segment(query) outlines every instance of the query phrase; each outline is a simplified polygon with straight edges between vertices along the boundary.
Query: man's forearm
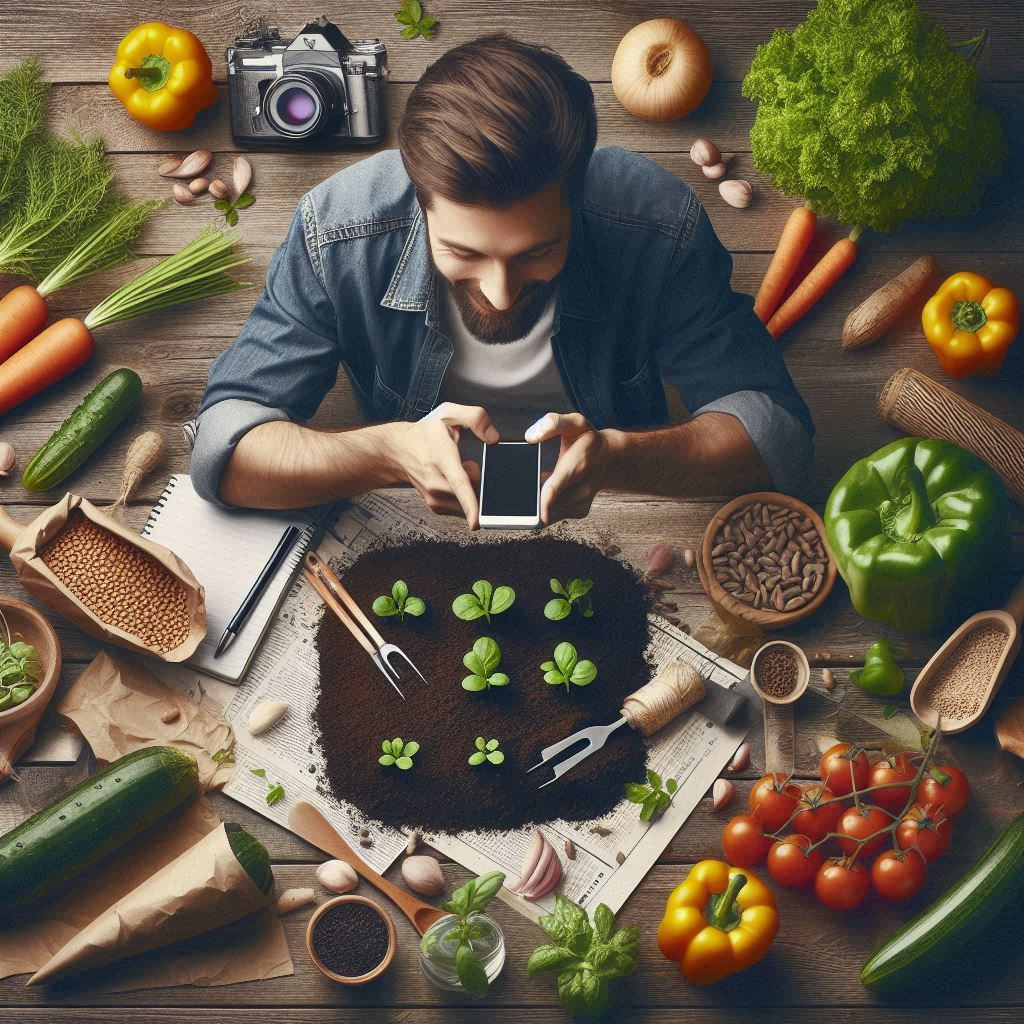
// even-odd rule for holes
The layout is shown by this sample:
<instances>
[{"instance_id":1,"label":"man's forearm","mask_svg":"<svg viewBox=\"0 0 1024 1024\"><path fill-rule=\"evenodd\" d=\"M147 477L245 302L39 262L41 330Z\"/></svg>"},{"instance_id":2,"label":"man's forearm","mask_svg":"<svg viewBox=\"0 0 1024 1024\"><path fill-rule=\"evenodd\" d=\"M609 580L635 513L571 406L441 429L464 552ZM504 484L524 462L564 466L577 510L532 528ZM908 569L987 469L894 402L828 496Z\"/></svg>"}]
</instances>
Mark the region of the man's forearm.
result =
<instances>
[{"instance_id":1,"label":"man's forearm","mask_svg":"<svg viewBox=\"0 0 1024 1024\"><path fill-rule=\"evenodd\" d=\"M337 500L370 489L404 481L406 477L394 456L393 440L398 424L383 424L342 431L317 431L286 421L273 421L257 425L241 438L223 472L219 488L219 499L230 505L269 509L307 507Z\"/></svg>"},{"instance_id":2,"label":"man's forearm","mask_svg":"<svg viewBox=\"0 0 1024 1024\"><path fill-rule=\"evenodd\" d=\"M678 426L647 432L604 431L608 445L608 450L604 486L611 489L680 497L733 494L768 488L773 483L750 436L737 418L727 414L709 412Z\"/></svg>"}]
</instances>

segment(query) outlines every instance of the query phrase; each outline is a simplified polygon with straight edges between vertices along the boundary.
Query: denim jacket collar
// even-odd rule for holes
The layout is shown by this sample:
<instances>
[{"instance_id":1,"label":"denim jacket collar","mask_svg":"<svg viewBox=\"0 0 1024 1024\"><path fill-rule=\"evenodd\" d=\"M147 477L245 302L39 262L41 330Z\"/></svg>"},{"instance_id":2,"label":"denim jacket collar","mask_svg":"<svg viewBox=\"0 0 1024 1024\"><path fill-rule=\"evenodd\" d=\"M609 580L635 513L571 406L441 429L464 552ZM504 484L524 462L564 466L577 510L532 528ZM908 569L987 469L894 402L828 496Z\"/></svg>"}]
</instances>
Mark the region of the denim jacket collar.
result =
<instances>
[{"instance_id":1,"label":"denim jacket collar","mask_svg":"<svg viewBox=\"0 0 1024 1024\"><path fill-rule=\"evenodd\" d=\"M434 268L430 256L425 220L418 204L400 257L380 306L407 311L426 311L429 319L436 319L436 310L433 305ZM581 208L577 205L573 209L570 243L565 266L562 272L559 294L559 314L600 323L607 321L587 252Z\"/></svg>"}]
</instances>

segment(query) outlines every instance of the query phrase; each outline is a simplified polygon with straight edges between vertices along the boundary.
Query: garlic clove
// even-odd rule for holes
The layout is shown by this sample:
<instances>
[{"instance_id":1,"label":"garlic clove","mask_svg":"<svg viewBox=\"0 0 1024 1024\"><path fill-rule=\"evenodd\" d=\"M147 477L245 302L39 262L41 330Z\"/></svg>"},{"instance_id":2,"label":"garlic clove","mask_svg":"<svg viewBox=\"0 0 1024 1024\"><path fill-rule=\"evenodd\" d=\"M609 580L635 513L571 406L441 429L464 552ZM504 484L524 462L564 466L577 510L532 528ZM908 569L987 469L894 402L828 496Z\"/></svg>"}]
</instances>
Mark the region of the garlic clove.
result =
<instances>
[{"instance_id":1,"label":"garlic clove","mask_svg":"<svg viewBox=\"0 0 1024 1024\"><path fill-rule=\"evenodd\" d=\"M545 839L539 830L533 833L531 844L523 861L519 880L512 891L517 891L526 880L532 875L536 868L544 849Z\"/></svg>"},{"instance_id":2,"label":"garlic clove","mask_svg":"<svg viewBox=\"0 0 1024 1024\"><path fill-rule=\"evenodd\" d=\"M711 180L717 180L723 178L727 172L727 165L723 162L719 162L702 167L702 172L705 177Z\"/></svg>"},{"instance_id":3,"label":"garlic clove","mask_svg":"<svg viewBox=\"0 0 1024 1024\"><path fill-rule=\"evenodd\" d=\"M230 195L230 188L220 179L214 179L209 184L208 189L211 195L218 199L227 199Z\"/></svg>"},{"instance_id":4,"label":"garlic clove","mask_svg":"<svg viewBox=\"0 0 1024 1024\"><path fill-rule=\"evenodd\" d=\"M213 152L203 149L194 151L180 161L178 165L172 169L162 169L169 166L170 156L160 165L159 172L164 177L183 180L190 180L203 174L213 161Z\"/></svg>"},{"instance_id":5,"label":"garlic clove","mask_svg":"<svg viewBox=\"0 0 1024 1024\"><path fill-rule=\"evenodd\" d=\"M179 168L182 162L182 158L176 155L167 155L160 163L157 169L160 176L166 177Z\"/></svg>"},{"instance_id":6,"label":"garlic clove","mask_svg":"<svg viewBox=\"0 0 1024 1024\"><path fill-rule=\"evenodd\" d=\"M684 549L683 556L685 566L692 569L695 565L696 558L694 550L688 547Z\"/></svg>"},{"instance_id":7,"label":"garlic clove","mask_svg":"<svg viewBox=\"0 0 1024 1024\"><path fill-rule=\"evenodd\" d=\"M561 861L553 845L538 829L533 836L533 840L525 858L520 879L512 890L527 900L536 900L551 892L562 878L563 870Z\"/></svg>"},{"instance_id":8,"label":"garlic clove","mask_svg":"<svg viewBox=\"0 0 1024 1024\"><path fill-rule=\"evenodd\" d=\"M293 888L282 893L277 902L277 911L279 915L283 915L306 906L315 902L315 891L311 888Z\"/></svg>"},{"instance_id":9,"label":"garlic clove","mask_svg":"<svg viewBox=\"0 0 1024 1024\"><path fill-rule=\"evenodd\" d=\"M180 718L180 708L176 707L172 707L164 710L160 717L160 721L164 724L172 724Z\"/></svg>"},{"instance_id":10,"label":"garlic clove","mask_svg":"<svg viewBox=\"0 0 1024 1024\"><path fill-rule=\"evenodd\" d=\"M518 893L523 894L530 892L545 876L555 855L554 850L550 843L544 837L541 855L534 870L530 875L520 882Z\"/></svg>"},{"instance_id":11,"label":"garlic clove","mask_svg":"<svg viewBox=\"0 0 1024 1024\"><path fill-rule=\"evenodd\" d=\"M190 182L188 186L190 192L194 195L199 195L207 191L210 183L209 179L202 177L197 177Z\"/></svg>"},{"instance_id":12,"label":"garlic clove","mask_svg":"<svg viewBox=\"0 0 1024 1024\"><path fill-rule=\"evenodd\" d=\"M737 749L729 763L726 769L731 773L736 773L746 768L750 759L750 748L749 743L743 742Z\"/></svg>"},{"instance_id":13,"label":"garlic clove","mask_svg":"<svg viewBox=\"0 0 1024 1024\"><path fill-rule=\"evenodd\" d=\"M248 729L251 736L257 736L267 731L279 722L289 710L289 704L279 701L262 701L255 706L250 714L248 722Z\"/></svg>"},{"instance_id":14,"label":"garlic clove","mask_svg":"<svg viewBox=\"0 0 1024 1024\"><path fill-rule=\"evenodd\" d=\"M753 190L751 185L748 181L739 179L720 181L719 191L723 199L730 205L737 208L744 208L750 205L753 197Z\"/></svg>"},{"instance_id":15,"label":"garlic clove","mask_svg":"<svg viewBox=\"0 0 1024 1024\"><path fill-rule=\"evenodd\" d=\"M186 185L176 182L172 187L172 196L177 203L181 205L188 205L196 198Z\"/></svg>"},{"instance_id":16,"label":"garlic clove","mask_svg":"<svg viewBox=\"0 0 1024 1024\"><path fill-rule=\"evenodd\" d=\"M690 150L690 156L693 162L703 167L711 166L719 163L721 158L720 152L717 146L709 140L702 138L697 138L692 144Z\"/></svg>"},{"instance_id":17,"label":"garlic clove","mask_svg":"<svg viewBox=\"0 0 1024 1024\"><path fill-rule=\"evenodd\" d=\"M831 692L835 689L836 683L835 677L833 671L829 668L825 668L822 673L823 683L826 691Z\"/></svg>"},{"instance_id":18,"label":"garlic clove","mask_svg":"<svg viewBox=\"0 0 1024 1024\"><path fill-rule=\"evenodd\" d=\"M527 890L520 892L523 898L531 901L539 899L551 892L562 878L563 871L560 859L552 846L552 857L543 877Z\"/></svg>"},{"instance_id":19,"label":"garlic clove","mask_svg":"<svg viewBox=\"0 0 1024 1024\"><path fill-rule=\"evenodd\" d=\"M319 865L316 871L316 879L321 886L329 891L340 894L350 891L356 888L358 884L358 876L352 867L344 861L338 860L330 860Z\"/></svg>"},{"instance_id":20,"label":"garlic clove","mask_svg":"<svg viewBox=\"0 0 1024 1024\"><path fill-rule=\"evenodd\" d=\"M15 466L16 460L16 454L12 445L6 442L0 442L0 477L5 477L9 475Z\"/></svg>"},{"instance_id":21,"label":"garlic clove","mask_svg":"<svg viewBox=\"0 0 1024 1024\"><path fill-rule=\"evenodd\" d=\"M252 167L249 161L243 157L240 156L235 158L233 165L232 180L235 194L240 195L245 192L252 180Z\"/></svg>"},{"instance_id":22,"label":"garlic clove","mask_svg":"<svg viewBox=\"0 0 1024 1024\"><path fill-rule=\"evenodd\" d=\"M714 783L712 791L712 810L717 813L728 807L734 800L736 793L736 789L732 782L726 779L719 778Z\"/></svg>"},{"instance_id":23,"label":"garlic clove","mask_svg":"<svg viewBox=\"0 0 1024 1024\"><path fill-rule=\"evenodd\" d=\"M445 883L444 876L436 859L428 855L414 855L406 857L401 866L402 876L407 886L413 891L422 895L431 896L437 895L444 889Z\"/></svg>"}]
</instances>

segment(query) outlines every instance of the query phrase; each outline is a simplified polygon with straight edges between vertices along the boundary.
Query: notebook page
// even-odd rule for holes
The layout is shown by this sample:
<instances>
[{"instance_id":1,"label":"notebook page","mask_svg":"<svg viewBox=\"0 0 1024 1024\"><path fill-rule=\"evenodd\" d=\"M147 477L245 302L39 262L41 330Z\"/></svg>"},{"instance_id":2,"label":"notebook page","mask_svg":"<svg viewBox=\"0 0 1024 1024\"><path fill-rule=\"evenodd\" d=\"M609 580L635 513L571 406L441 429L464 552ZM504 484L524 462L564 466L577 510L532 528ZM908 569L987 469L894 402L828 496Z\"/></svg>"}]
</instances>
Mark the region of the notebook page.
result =
<instances>
[{"instance_id":1,"label":"notebook page","mask_svg":"<svg viewBox=\"0 0 1024 1024\"><path fill-rule=\"evenodd\" d=\"M173 550L189 567L205 591L207 634L188 664L192 667L235 682L243 676L258 645L305 554L316 527L307 513L293 511L271 512L221 508L204 501L194 490L188 475L174 475L141 534ZM222 633L271 556L287 526L294 524L303 532L229 648L218 659L213 656Z\"/></svg>"}]
</instances>

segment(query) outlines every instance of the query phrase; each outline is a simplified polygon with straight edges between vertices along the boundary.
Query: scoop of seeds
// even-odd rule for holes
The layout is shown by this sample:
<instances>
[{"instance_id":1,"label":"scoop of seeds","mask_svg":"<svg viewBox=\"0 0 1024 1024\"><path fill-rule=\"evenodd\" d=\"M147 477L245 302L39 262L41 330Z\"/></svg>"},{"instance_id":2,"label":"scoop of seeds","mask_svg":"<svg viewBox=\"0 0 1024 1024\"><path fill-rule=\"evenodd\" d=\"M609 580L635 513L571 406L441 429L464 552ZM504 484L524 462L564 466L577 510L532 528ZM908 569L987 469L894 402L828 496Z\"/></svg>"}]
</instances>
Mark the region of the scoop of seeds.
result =
<instances>
[{"instance_id":1,"label":"scoop of seeds","mask_svg":"<svg viewBox=\"0 0 1024 1024\"><path fill-rule=\"evenodd\" d=\"M757 682L762 691L772 696L781 698L791 694L798 682L799 665L795 655L786 647L771 647L757 660Z\"/></svg>"},{"instance_id":2,"label":"scoop of seeds","mask_svg":"<svg viewBox=\"0 0 1024 1024\"><path fill-rule=\"evenodd\" d=\"M933 678L927 697L933 708L947 721L959 721L973 716L982 704L986 691L1009 640L1008 633L995 626L989 626L967 633Z\"/></svg>"},{"instance_id":3,"label":"scoop of seeds","mask_svg":"<svg viewBox=\"0 0 1024 1024\"><path fill-rule=\"evenodd\" d=\"M143 645L161 653L166 653L181 645L188 637L190 626L187 590L179 579L150 554L94 522L76 508L69 517L65 526L41 554L42 560L58 580L90 611L106 625L118 628L134 637Z\"/></svg>"}]
</instances>

